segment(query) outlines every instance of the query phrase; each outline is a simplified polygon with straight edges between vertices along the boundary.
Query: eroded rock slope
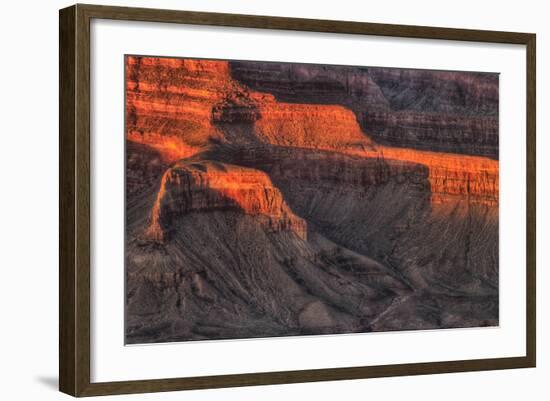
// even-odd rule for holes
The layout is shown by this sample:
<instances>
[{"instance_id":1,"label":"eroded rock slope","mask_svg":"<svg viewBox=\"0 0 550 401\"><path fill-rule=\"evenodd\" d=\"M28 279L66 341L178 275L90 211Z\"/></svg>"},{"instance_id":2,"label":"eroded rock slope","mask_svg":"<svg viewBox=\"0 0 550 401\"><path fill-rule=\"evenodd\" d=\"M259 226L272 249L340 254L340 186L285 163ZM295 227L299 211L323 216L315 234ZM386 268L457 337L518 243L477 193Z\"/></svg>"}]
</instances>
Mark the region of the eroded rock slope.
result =
<instances>
[{"instance_id":1,"label":"eroded rock slope","mask_svg":"<svg viewBox=\"0 0 550 401\"><path fill-rule=\"evenodd\" d=\"M289 335L482 326L498 324L498 161L493 158L498 145L490 128L473 120L495 119L494 82L483 75L439 74L432 79L419 73L394 78L392 71L357 68L353 71L313 66L139 57L127 57L126 128L127 150L126 342L131 343ZM438 134L419 145L407 142L397 127L412 117L414 132L425 132L422 123ZM381 124L388 133L368 132L369 124ZM374 113L389 113L388 120L368 119ZM458 122L445 132L448 117ZM410 148L393 147L392 140ZM479 144L467 142L472 135Z\"/></svg>"}]
</instances>

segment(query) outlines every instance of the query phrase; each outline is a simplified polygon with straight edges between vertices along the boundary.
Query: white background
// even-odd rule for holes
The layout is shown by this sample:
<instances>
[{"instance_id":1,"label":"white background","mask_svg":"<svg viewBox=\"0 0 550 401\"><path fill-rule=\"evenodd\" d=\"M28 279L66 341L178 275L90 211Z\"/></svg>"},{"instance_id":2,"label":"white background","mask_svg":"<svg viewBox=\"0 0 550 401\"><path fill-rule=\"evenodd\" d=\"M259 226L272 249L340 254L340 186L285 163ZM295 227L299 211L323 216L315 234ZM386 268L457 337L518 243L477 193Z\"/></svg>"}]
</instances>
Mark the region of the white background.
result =
<instances>
[{"instance_id":1,"label":"white background","mask_svg":"<svg viewBox=\"0 0 550 401\"><path fill-rule=\"evenodd\" d=\"M362 37L347 35L299 33L231 28L220 28L99 20L92 22L92 77L92 135L92 253L91 260L92 282L92 382L98 382L176 377L392 364L452 360L525 356L525 248L515 244L525 244L525 91L525 46L425 40ZM500 295L500 327L320 336L176 343L122 347L124 315L123 293L124 283L124 115L122 108L124 101L124 53L211 58L305 62L483 71L500 73L500 138L499 142L500 172L500 254L499 273Z\"/></svg>"},{"instance_id":2,"label":"white background","mask_svg":"<svg viewBox=\"0 0 550 401\"><path fill-rule=\"evenodd\" d=\"M0 334L2 380L0 392L7 399L60 399L66 397L55 392L57 373L57 158L57 9L70 3L60 1L14 3L4 9L1 30L0 94L2 101L2 145L0 149L0 169L3 187L0 208L2 212L0 266L3 272L0 288L2 323ZM550 256L544 246L544 237L548 235L549 212L542 206L548 203L550 192L543 186L550 163L543 153L550 143L544 133L549 129L544 110L550 107L547 76L550 28L546 23L544 2L464 1L450 4L434 1L393 1L370 3L342 0L330 3L285 1L256 2L238 1L220 2L203 0L193 1L118 2L119 5L142 6L335 19L537 32L538 36L538 136L539 150L538 271L539 360L537 369L321 383L179 393L117 397L121 399L149 399L232 400L279 400L287 398L308 397L319 399L382 397L386 399L460 400L469 399L547 399L549 391L544 379L550 374L549 349L544 342L549 320L545 315L550 299L542 290L548 275L544 270Z\"/></svg>"}]
</instances>

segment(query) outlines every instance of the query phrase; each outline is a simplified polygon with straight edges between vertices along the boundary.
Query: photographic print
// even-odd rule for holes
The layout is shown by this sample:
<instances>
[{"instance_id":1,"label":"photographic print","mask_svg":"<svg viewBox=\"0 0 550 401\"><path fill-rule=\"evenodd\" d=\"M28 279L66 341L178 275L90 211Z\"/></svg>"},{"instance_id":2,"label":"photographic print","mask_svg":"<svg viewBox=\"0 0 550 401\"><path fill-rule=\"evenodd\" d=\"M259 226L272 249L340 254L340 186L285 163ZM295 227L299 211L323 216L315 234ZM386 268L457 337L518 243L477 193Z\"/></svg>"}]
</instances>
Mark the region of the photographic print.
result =
<instances>
[{"instance_id":1,"label":"photographic print","mask_svg":"<svg viewBox=\"0 0 550 401\"><path fill-rule=\"evenodd\" d=\"M125 220L125 343L131 344L289 336L497 326L499 322L499 74L492 73L229 60L216 60L129 55L125 56Z\"/></svg>"}]
</instances>

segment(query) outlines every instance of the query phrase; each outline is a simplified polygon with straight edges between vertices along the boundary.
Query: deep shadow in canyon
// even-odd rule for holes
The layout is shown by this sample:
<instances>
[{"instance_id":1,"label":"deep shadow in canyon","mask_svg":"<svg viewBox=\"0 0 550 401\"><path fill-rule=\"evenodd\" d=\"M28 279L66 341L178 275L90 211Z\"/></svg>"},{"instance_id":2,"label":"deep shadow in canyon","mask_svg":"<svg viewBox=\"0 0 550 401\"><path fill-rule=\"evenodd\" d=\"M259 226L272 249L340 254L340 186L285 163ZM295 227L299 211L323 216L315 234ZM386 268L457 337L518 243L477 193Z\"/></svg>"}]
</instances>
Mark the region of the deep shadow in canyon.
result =
<instances>
[{"instance_id":1,"label":"deep shadow in canyon","mask_svg":"<svg viewBox=\"0 0 550 401\"><path fill-rule=\"evenodd\" d=\"M254 62L232 62L128 56L126 62L126 344L197 340L491 326L498 323L498 75Z\"/></svg>"}]
</instances>

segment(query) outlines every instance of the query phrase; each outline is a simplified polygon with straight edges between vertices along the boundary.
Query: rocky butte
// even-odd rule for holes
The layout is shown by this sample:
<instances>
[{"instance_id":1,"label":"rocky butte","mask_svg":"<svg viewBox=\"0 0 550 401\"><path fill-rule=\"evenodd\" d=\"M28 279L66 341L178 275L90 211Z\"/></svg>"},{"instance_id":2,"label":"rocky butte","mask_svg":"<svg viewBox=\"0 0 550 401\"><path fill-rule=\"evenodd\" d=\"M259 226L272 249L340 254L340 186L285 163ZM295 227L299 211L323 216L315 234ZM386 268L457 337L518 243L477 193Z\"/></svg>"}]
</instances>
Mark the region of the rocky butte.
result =
<instances>
[{"instance_id":1,"label":"rocky butte","mask_svg":"<svg viewBox=\"0 0 550 401\"><path fill-rule=\"evenodd\" d=\"M194 212L218 210L235 210L248 215L257 216L261 225L270 231L288 230L293 232L299 237L305 240L307 235L307 226L304 220L294 215L285 202L279 190L273 185L268 175L260 171L213 161L199 161L195 162L178 162L164 173L152 211L151 224L145 234L156 241L162 241L175 222L186 214Z\"/></svg>"}]
</instances>

